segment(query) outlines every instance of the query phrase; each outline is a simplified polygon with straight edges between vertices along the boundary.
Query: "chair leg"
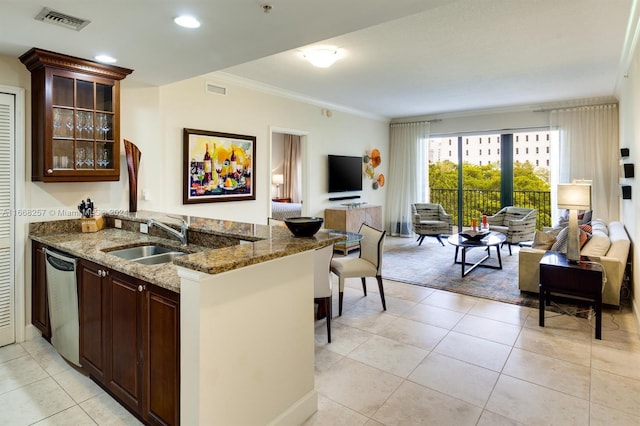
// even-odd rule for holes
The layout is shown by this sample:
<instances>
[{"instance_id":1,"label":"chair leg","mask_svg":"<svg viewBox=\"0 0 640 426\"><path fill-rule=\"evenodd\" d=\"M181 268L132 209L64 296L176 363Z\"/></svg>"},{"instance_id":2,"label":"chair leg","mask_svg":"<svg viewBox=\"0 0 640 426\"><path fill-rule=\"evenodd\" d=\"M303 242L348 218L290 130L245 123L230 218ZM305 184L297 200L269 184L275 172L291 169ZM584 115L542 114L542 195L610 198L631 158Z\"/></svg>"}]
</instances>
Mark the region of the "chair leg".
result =
<instances>
[{"instance_id":1,"label":"chair leg","mask_svg":"<svg viewBox=\"0 0 640 426\"><path fill-rule=\"evenodd\" d=\"M376 278L378 282L379 291L381 298L383 309L384 310L386 311L386 303L384 294L383 281L381 276L377 274Z\"/></svg>"},{"instance_id":2,"label":"chair leg","mask_svg":"<svg viewBox=\"0 0 640 426\"><path fill-rule=\"evenodd\" d=\"M418 239L419 245L420 246L424 240L425 239L425 235L420 235Z\"/></svg>"},{"instance_id":3,"label":"chair leg","mask_svg":"<svg viewBox=\"0 0 640 426\"><path fill-rule=\"evenodd\" d=\"M362 285L365 298L367 296L366 279L365 277L361 277Z\"/></svg>"},{"instance_id":4,"label":"chair leg","mask_svg":"<svg viewBox=\"0 0 640 426\"><path fill-rule=\"evenodd\" d=\"M445 245L441 239L441 236L439 235L434 236L436 237L436 238L442 246L446 246Z\"/></svg>"},{"instance_id":5,"label":"chair leg","mask_svg":"<svg viewBox=\"0 0 640 426\"><path fill-rule=\"evenodd\" d=\"M339 294L339 316L343 315L342 314L343 296L343 291L340 291Z\"/></svg>"},{"instance_id":6,"label":"chair leg","mask_svg":"<svg viewBox=\"0 0 640 426\"><path fill-rule=\"evenodd\" d=\"M510 256L512 255L511 244L512 243L508 243L509 254Z\"/></svg>"},{"instance_id":7,"label":"chair leg","mask_svg":"<svg viewBox=\"0 0 640 426\"><path fill-rule=\"evenodd\" d=\"M332 297L330 296L325 298L324 297L325 311L327 313L326 317L327 327L328 343L331 343L331 328L332 306Z\"/></svg>"}]
</instances>

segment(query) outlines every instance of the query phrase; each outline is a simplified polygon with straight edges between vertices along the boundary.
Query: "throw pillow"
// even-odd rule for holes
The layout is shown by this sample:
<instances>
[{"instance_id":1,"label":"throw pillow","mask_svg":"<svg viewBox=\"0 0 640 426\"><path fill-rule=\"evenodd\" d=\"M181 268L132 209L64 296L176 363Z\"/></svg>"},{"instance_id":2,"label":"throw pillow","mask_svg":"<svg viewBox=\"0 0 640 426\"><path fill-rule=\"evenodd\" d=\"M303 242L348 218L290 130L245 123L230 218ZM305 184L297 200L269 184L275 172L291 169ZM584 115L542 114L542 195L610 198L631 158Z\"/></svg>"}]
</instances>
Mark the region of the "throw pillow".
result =
<instances>
[{"instance_id":1,"label":"throw pillow","mask_svg":"<svg viewBox=\"0 0 640 426\"><path fill-rule=\"evenodd\" d=\"M579 228L589 234L592 234L593 232L591 224L582 224L584 225L579 225Z\"/></svg>"},{"instance_id":2,"label":"throw pillow","mask_svg":"<svg viewBox=\"0 0 640 426\"><path fill-rule=\"evenodd\" d=\"M567 247L568 231L568 227L564 227L558 234L555 241L550 250L553 251L566 253Z\"/></svg>"},{"instance_id":3,"label":"throw pillow","mask_svg":"<svg viewBox=\"0 0 640 426\"><path fill-rule=\"evenodd\" d=\"M565 227L559 232L555 242L552 246L550 250L565 253L567 252L568 231L568 227ZM583 246L589 239L589 235L583 229L579 229L579 248L581 249Z\"/></svg>"},{"instance_id":4,"label":"throw pillow","mask_svg":"<svg viewBox=\"0 0 640 426\"><path fill-rule=\"evenodd\" d=\"M532 246L533 249L549 250L556 241L556 236L557 232L555 231L543 232L545 231L536 231L534 235L534 240Z\"/></svg>"},{"instance_id":5,"label":"throw pillow","mask_svg":"<svg viewBox=\"0 0 640 426\"><path fill-rule=\"evenodd\" d=\"M592 236L590 240L585 244L584 248L580 253L585 256L596 257L601 257L606 255L610 247L611 243L609 237L605 234L601 232L595 232Z\"/></svg>"}]
</instances>

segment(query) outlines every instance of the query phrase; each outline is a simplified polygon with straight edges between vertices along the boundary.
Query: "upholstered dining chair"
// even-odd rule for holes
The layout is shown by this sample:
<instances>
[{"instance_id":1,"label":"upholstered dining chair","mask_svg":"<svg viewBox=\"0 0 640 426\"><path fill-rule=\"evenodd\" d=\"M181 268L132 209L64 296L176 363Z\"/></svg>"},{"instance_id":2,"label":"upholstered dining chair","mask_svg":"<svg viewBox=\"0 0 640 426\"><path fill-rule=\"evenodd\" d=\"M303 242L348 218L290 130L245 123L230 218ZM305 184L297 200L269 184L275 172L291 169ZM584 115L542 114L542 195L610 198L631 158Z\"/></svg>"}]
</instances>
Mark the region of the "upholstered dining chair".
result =
<instances>
[{"instance_id":1,"label":"upholstered dining chair","mask_svg":"<svg viewBox=\"0 0 640 426\"><path fill-rule=\"evenodd\" d=\"M441 234L452 234L452 219L451 215L447 214L441 204L429 203L416 203L412 205L412 222L413 230L418 236L419 245L421 245L426 236L431 236L436 238L443 247L444 245L441 239Z\"/></svg>"},{"instance_id":2,"label":"upholstered dining chair","mask_svg":"<svg viewBox=\"0 0 640 426\"><path fill-rule=\"evenodd\" d=\"M332 306L332 284L330 274L330 265L333 252L333 245L316 250L314 260L314 302L318 304L318 310L323 309L326 314L326 318L328 343L331 343L331 328Z\"/></svg>"},{"instance_id":3,"label":"upholstered dining chair","mask_svg":"<svg viewBox=\"0 0 640 426\"><path fill-rule=\"evenodd\" d=\"M363 237L360 243L360 254L358 258L352 257L340 257L332 259L330 270L338 276L339 280L339 315L342 316L342 311L344 287L344 282L345 278L356 277L361 277L364 294L367 297L366 281L366 277L375 277L377 281L383 309L386 310L383 283L381 275L383 249L386 231L380 231L363 223L358 231Z\"/></svg>"},{"instance_id":4,"label":"upholstered dining chair","mask_svg":"<svg viewBox=\"0 0 640 426\"><path fill-rule=\"evenodd\" d=\"M537 220L537 210L528 208L517 207L511 206L507 206L502 209L492 216L488 216L488 223L491 231L499 232L506 235L506 239L503 245L508 244L509 254L512 255L511 245L526 241L532 241L535 233Z\"/></svg>"}]
</instances>

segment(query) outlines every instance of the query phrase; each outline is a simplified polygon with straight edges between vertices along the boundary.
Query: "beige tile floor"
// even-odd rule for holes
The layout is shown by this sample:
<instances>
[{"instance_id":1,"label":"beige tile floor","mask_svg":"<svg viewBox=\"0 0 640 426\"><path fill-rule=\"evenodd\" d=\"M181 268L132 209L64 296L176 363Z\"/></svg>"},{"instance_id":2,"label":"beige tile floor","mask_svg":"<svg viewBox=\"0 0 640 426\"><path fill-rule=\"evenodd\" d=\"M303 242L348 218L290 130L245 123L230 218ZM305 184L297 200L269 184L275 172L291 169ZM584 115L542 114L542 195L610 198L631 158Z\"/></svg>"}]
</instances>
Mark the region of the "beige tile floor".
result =
<instances>
[{"instance_id":1,"label":"beige tile floor","mask_svg":"<svg viewBox=\"0 0 640 426\"><path fill-rule=\"evenodd\" d=\"M364 297L359 279L347 279L343 316L337 317L337 293L334 299L334 317L332 323L332 344L326 343L326 322L316 321L316 385L319 395L319 411L304 425L406 425L425 424L448 425L640 425L640 340L635 320L629 307L604 312L602 341L594 339L593 321L546 311L546 328L538 327L538 310L385 280L387 311L382 311L377 287L373 278L368 284L368 296Z\"/></svg>"},{"instance_id":2,"label":"beige tile floor","mask_svg":"<svg viewBox=\"0 0 640 426\"><path fill-rule=\"evenodd\" d=\"M450 425L640 425L640 340L633 315L628 308L618 311L607 311L604 316L602 342L594 339L592 326L588 320L547 312L545 329L538 327L536 310L385 280L385 290L388 310L383 313L374 280L369 281L367 298L363 296L360 280L346 281L343 317L333 317L333 343L327 345L325 320L316 321L316 385L319 395L319 410L305 425L403 425L425 424ZM140 423L90 380L72 368L42 338L0 348L0 425L126 425ZM337 314L337 294L333 304Z\"/></svg>"}]
</instances>

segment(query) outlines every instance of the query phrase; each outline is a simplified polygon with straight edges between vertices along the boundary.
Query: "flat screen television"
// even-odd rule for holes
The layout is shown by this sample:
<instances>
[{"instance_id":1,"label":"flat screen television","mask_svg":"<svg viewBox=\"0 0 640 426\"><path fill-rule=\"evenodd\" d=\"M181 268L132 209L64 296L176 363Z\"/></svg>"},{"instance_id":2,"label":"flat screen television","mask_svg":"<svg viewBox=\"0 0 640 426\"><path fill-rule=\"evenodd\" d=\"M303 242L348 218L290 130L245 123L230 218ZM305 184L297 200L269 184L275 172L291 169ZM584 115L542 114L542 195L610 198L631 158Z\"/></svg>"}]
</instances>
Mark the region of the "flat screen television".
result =
<instances>
[{"instance_id":1,"label":"flat screen television","mask_svg":"<svg viewBox=\"0 0 640 426\"><path fill-rule=\"evenodd\" d=\"M334 155L328 155L328 193L339 192L358 191L362 191L362 166L363 162L362 157Z\"/></svg>"}]
</instances>

